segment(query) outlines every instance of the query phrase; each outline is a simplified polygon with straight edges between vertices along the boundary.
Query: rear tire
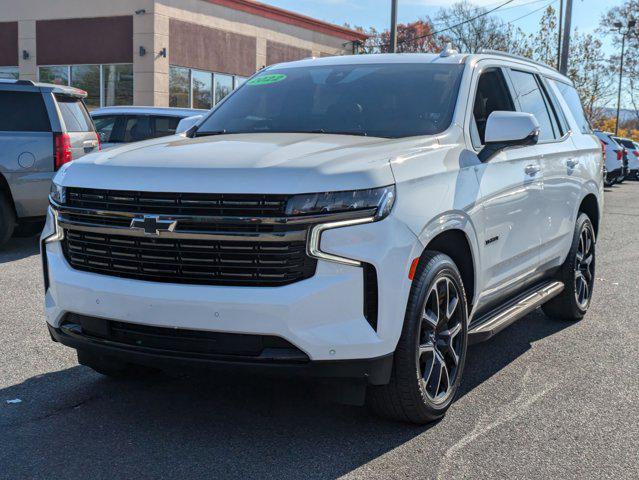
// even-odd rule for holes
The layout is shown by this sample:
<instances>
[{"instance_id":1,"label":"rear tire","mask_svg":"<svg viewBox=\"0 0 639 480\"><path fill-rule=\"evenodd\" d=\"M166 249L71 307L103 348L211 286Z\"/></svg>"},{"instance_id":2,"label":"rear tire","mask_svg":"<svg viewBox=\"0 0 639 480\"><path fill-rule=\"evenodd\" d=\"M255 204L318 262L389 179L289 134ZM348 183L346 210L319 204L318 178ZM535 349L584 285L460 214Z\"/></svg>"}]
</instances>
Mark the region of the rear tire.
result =
<instances>
[{"instance_id":1,"label":"rear tire","mask_svg":"<svg viewBox=\"0 0 639 480\"><path fill-rule=\"evenodd\" d=\"M85 351L77 351L78 362L83 365L88 367L100 374L115 379L141 379L149 377L157 373L157 370L142 366L131 364L115 359L108 357L96 355Z\"/></svg>"},{"instance_id":2,"label":"rear tire","mask_svg":"<svg viewBox=\"0 0 639 480\"><path fill-rule=\"evenodd\" d=\"M9 240L13 234L15 227L16 220L15 213L11 204L5 194L0 190L0 247L4 245Z\"/></svg>"},{"instance_id":3,"label":"rear tire","mask_svg":"<svg viewBox=\"0 0 639 480\"><path fill-rule=\"evenodd\" d=\"M555 297L542 306L544 313L552 318L571 321L577 321L583 318L590 305L595 279L595 248L596 240L593 226L588 216L584 213L580 213L575 226L572 245L564 264L561 266L557 276L558 280L563 282L565 287L561 294Z\"/></svg>"},{"instance_id":4,"label":"rear tire","mask_svg":"<svg viewBox=\"0 0 639 480\"><path fill-rule=\"evenodd\" d=\"M423 254L412 284L402 331L395 353L390 381L387 385L367 387L367 404L374 413L389 419L419 424L426 424L442 418L457 394L462 375L466 355L468 318L466 296L459 270L450 257L438 252L428 251Z\"/></svg>"}]
</instances>

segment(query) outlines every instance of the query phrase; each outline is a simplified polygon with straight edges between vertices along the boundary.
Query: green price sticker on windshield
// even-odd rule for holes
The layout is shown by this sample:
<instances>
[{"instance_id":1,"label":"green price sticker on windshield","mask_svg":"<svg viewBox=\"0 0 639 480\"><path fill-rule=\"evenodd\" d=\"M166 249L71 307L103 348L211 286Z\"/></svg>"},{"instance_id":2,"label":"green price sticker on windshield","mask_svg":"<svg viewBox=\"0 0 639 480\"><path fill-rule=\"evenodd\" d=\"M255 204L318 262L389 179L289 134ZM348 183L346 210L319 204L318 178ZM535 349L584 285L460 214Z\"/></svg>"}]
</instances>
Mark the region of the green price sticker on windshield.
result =
<instances>
[{"instance_id":1,"label":"green price sticker on windshield","mask_svg":"<svg viewBox=\"0 0 639 480\"><path fill-rule=\"evenodd\" d=\"M274 84L283 81L287 76L284 74L271 74L267 75L263 75L252 79L247 82L248 85L256 86Z\"/></svg>"}]
</instances>

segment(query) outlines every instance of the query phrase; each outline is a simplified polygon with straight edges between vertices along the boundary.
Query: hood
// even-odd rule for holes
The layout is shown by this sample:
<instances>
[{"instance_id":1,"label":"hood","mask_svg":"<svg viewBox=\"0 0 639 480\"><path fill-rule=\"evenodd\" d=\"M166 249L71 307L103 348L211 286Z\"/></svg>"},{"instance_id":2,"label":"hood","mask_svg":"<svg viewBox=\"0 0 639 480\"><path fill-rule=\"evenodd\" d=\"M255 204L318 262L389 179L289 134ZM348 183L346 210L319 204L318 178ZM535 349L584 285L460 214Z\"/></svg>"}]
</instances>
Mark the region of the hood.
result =
<instances>
[{"instance_id":1,"label":"hood","mask_svg":"<svg viewBox=\"0 0 639 480\"><path fill-rule=\"evenodd\" d=\"M402 140L342 135L285 133L260 133L221 135L190 139L180 135L131 144L88 155L65 166L57 175L55 181L66 186L106 189L137 190L163 192L230 193L301 193L372 188L394 183L389 161L402 144Z\"/></svg>"}]
</instances>

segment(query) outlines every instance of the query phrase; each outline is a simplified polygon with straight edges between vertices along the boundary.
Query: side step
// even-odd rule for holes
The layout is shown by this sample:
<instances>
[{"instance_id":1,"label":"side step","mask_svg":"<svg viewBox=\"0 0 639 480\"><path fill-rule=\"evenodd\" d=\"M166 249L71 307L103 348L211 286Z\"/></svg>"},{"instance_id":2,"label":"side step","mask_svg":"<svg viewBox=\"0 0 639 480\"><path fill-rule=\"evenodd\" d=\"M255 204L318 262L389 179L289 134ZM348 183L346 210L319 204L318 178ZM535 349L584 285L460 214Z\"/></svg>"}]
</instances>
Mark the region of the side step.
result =
<instances>
[{"instance_id":1,"label":"side step","mask_svg":"<svg viewBox=\"0 0 639 480\"><path fill-rule=\"evenodd\" d=\"M502 305L472 321L468 333L469 344L477 343L489 339L497 333L549 300L562 292L564 288L563 282L555 281L548 281L529 289Z\"/></svg>"}]
</instances>

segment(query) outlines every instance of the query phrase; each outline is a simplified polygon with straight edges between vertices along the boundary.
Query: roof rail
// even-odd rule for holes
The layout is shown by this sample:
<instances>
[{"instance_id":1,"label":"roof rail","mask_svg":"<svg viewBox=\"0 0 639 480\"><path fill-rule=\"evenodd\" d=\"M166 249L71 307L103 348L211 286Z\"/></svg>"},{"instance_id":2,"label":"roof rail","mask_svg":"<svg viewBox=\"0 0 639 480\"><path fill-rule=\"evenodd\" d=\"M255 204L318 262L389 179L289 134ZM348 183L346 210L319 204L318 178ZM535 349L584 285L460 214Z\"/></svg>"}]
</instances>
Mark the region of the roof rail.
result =
<instances>
[{"instance_id":1,"label":"roof rail","mask_svg":"<svg viewBox=\"0 0 639 480\"><path fill-rule=\"evenodd\" d=\"M0 79L0 82L5 83L11 83L17 85L24 85L33 86L36 84L32 81L19 79L21 80L8 79L4 78L5 79Z\"/></svg>"},{"instance_id":2,"label":"roof rail","mask_svg":"<svg viewBox=\"0 0 639 480\"><path fill-rule=\"evenodd\" d=\"M540 66L550 69L559 73L557 69L545 63L531 59L527 57L498 50L488 49L481 48L478 52L480 54L489 54L507 57L522 60L533 63Z\"/></svg>"}]
</instances>

